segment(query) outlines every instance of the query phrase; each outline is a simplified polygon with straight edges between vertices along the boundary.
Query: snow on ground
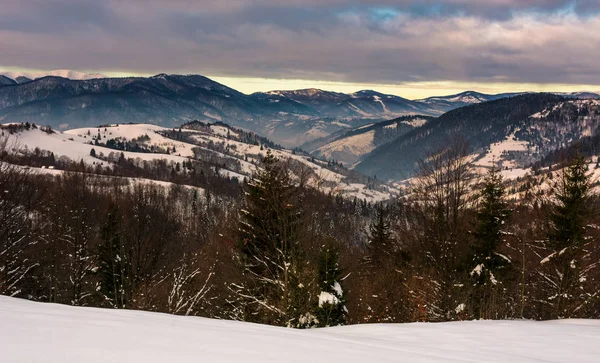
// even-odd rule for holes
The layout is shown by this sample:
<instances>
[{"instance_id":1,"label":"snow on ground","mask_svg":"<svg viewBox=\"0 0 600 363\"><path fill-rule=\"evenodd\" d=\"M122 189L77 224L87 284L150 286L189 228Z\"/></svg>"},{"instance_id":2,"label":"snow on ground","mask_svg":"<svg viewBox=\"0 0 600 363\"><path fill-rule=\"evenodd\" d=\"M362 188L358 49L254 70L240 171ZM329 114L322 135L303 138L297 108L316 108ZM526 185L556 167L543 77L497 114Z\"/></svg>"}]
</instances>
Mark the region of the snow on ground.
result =
<instances>
[{"instance_id":1,"label":"snow on ground","mask_svg":"<svg viewBox=\"0 0 600 363\"><path fill-rule=\"evenodd\" d=\"M344 123L338 121L334 121L329 124L337 126L344 128L348 128L353 127L350 124Z\"/></svg>"},{"instance_id":2,"label":"snow on ground","mask_svg":"<svg viewBox=\"0 0 600 363\"><path fill-rule=\"evenodd\" d=\"M86 73L65 69L56 70L45 72L46 71L23 72L1 72L5 75L10 78L15 79L20 76L23 76L32 79L48 76L54 76L72 79L73 80L86 80L100 78L106 78L106 76L102 74L96 73Z\"/></svg>"},{"instance_id":3,"label":"snow on ground","mask_svg":"<svg viewBox=\"0 0 600 363\"><path fill-rule=\"evenodd\" d=\"M319 148L318 151L321 155L328 159L334 159L343 161L347 163L352 163L359 158L359 157L368 153L375 149L374 141L375 135L375 130L373 130L368 132L344 138L327 144Z\"/></svg>"},{"instance_id":4,"label":"snow on ground","mask_svg":"<svg viewBox=\"0 0 600 363\"><path fill-rule=\"evenodd\" d=\"M487 166L491 166L495 163L501 163L502 167L510 167L508 168L516 167L514 161L504 159L505 153L513 151L528 151L528 142L517 140L515 135L516 131L506 137L505 140L491 144L489 150L483 158L477 161L476 165Z\"/></svg>"},{"instance_id":5,"label":"snow on ground","mask_svg":"<svg viewBox=\"0 0 600 363\"><path fill-rule=\"evenodd\" d=\"M168 161L181 163L194 155L193 148L200 148L220 157L237 160L241 167L240 173L224 169L219 169L220 174L235 177L241 181L245 177L251 176L257 167L251 163L259 155L264 156L268 150L257 145L248 144L226 138L227 132L225 127L211 125L211 133L194 130L183 129L182 132L190 134L196 143L222 143L229 146L229 155L192 144L174 140L163 136L158 132L172 130L160 126L148 124L122 124L103 127L81 128L48 134L38 129L26 130L10 136L10 145L16 145L19 150L37 148L53 152L56 158L65 156L74 161L83 160L86 164L101 163L106 163L90 155L91 148L95 149L97 154L103 153L106 157L112 152L117 153L121 151L90 144L99 133L103 143L112 138L120 138L130 140L144 136L150 139L143 144L148 146L152 145L171 150L174 146L176 150L174 154L152 153L123 152L126 158L146 160L164 159ZM343 183L344 176L323 167L315 163L310 163L305 156L295 155L287 150L272 150L274 155L283 160L290 158L300 162L309 167L315 172L316 178L313 185L326 193L332 192L346 196L375 201L390 199L392 194L369 190L362 184L349 184ZM357 141L356 146L369 140ZM328 186L321 186L323 182L327 182ZM370 138L371 145L374 131Z\"/></svg>"},{"instance_id":6,"label":"snow on ground","mask_svg":"<svg viewBox=\"0 0 600 363\"><path fill-rule=\"evenodd\" d=\"M374 101L375 101L381 104L383 111L387 113L390 113L390 111L386 106L384 102L383 102L379 96L375 95L373 97Z\"/></svg>"},{"instance_id":7,"label":"snow on ground","mask_svg":"<svg viewBox=\"0 0 600 363\"><path fill-rule=\"evenodd\" d=\"M0 296L0 343L1 361L13 363L63 363L128 362L132 363L175 362L179 363L194 362L245 362L312 362L378 363L397 362L423 363L450 362L523 363L527 362L562 363L567 362L588 363L597 362L600 355L600 321L588 320L571 320L540 322L524 321L490 321L443 323L378 324L307 330L296 330L246 323L134 311L75 307L40 303Z\"/></svg>"},{"instance_id":8,"label":"snow on ground","mask_svg":"<svg viewBox=\"0 0 600 363\"><path fill-rule=\"evenodd\" d=\"M226 137L229 135L235 137L239 137L239 135L238 134L234 132L229 130L228 128L223 126L211 125L210 127L212 132L216 135L224 137Z\"/></svg>"},{"instance_id":9,"label":"snow on ground","mask_svg":"<svg viewBox=\"0 0 600 363\"><path fill-rule=\"evenodd\" d=\"M354 183L347 184L345 183L341 183L332 190L336 193L345 194L349 195L354 196L359 199L364 199L371 202L380 202L385 201L390 199L390 195L394 196L399 194L400 189L394 188L390 188L389 193L384 193L376 190L368 189L364 184Z\"/></svg>"},{"instance_id":10,"label":"snow on ground","mask_svg":"<svg viewBox=\"0 0 600 363\"><path fill-rule=\"evenodd\" d=\"M428 121L424 119L420 118L414 118L414 119L403 121L402 122L402 123L415 128L420 127L426 124Z\"/></svg>"},{"instance_id":11,"label":"snow on ground","mask_svg":"<svg viewBox=\"0 0 600 363\"><path fill-rule=\"evenodd\" d=\"M329 133L321 129L317 126L317 127L312 128L306 132L306 136L307 134L310 138L311 139L317 139L325 137L329 135Z\"/></svg>"},{"instance_id":12,"label":"snow on ground","mask_svg":"<svg viewBox=\"0 0 600 363\"><path fill-rule=\"evenodd\" d=\"M367 113L359 108L357 106L350 102L348 102L348 105L358 114L365 117L369 117L373 115Z\"/></svg>"},{"instance_id":13,"label":"snow on ground","mask_svg":"<svg viewBox=\"0 0 600 363\"><path fill-rule=\"evenodd\" d=\"M127 185L136 185L140 184L145 185L151 185L160 186L168 189L178 185L190 190L196 190L200 193L204 192L204 188L188 185L183 185L165 181L143 178L115 176L109 176L97 174L87 174L97 179L103 179L107 180L112 179L116 179L127 183ZM67 173L66 171L57 169L43 167L41 168L25 166L17 166L17 167L28 170L39 175L41 174L57 176ZM71 171L68 173L81 173Z\"/></svg>"},{"instance_id":14,"label":"snow on ground","mask_svg":"<svg viewBox=\"0 0 600 363\"><path fill-rule=\"evenodd\" d=\"M17 133L9 136L9 144L14 146L19 150L23 150L26 146L30 151L36 148L53 152L57 159L61 156L65 156L72 160L77 162L81 160L88 164L98 163L102 161L89 155L92 148L97 154L102 153L106 156L112 152L119 152L121 151L89 144L92 140L91 136L77 133L71 134L67 132L82 130L84 129L80 129L63 132L57 132L49 134L39 129L33 129ZM124 151L125 158L146 160L165 159L170 161L179 162L186 160L186 158L175 155L147 153L137 153ZM91 128L95 130L97 134L97 128Z\"/></svg>"},{"instance_id":15,"label":"snow on ground","mask_svg":"<svg viewBox=\"0 0 600 363\"><path fill-rule=\"evenodd\" d=\"M367 124L357 128L355 129L358 130L364 129L370 127L374 125L373 123L369 123L371 124Z\"/></svg>"},{"instance_id":16,"label":"snow on ground","mask_svg":"<svg viewBox=\"0 0 600 363\"><path fill-rule=\"evenodd\" d=\"M525 177L526 175L531 173L531 169L515 168L511 169L505 169L501 171L501 173L502 177L506 180L511 180Z\"/></svg>"},{"instance_id":17,"label":"snow on ground","mask_svg":"<svg viewBox=\"0 0 600 363\"><path fill-rule=\"evenodd\" d=\"M120 125L114 125L107 127L96 127L75 129L64 131L64 134L85 138L88 143L92 138L100 134L102 143L104 143L109 139L115 139L120 138L130 140L145 136L149 136L150 140L142 143L149 146L151 145L160 147L164 149L171 149L175 146L176 150L175 155L186 157L192 157L193 153L192 149L194 145L188 144L167 138L157 133L158 132L170 130L167 128L150 124L124 124Z\"/></svg>"}]
</instances>

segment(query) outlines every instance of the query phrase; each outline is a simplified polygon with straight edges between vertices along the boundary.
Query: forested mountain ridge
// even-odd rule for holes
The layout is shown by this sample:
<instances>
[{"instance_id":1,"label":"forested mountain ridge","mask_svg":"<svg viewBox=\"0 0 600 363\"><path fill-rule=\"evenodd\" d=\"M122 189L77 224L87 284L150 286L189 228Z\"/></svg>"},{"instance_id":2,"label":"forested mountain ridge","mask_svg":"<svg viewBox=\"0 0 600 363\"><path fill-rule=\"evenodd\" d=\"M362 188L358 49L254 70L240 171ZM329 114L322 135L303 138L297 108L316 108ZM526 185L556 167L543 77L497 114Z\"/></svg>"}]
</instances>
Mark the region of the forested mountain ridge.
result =
<instances>
[{"instance_id":1,"label":"forested mountain ridge","mask_svg":"<svg viewBox=\"0 0 600 363\"><path fill-rule=\"evenodd\" d=\"M449 112L387 144L381 146L370 153L356 166L356 170L369 175L376 175L385 179L400 179L407 178L414 174L419 161L443 148L449 141L459 139L467 142L476 162L489 167L493 158L498 162L505 161L504 167L523 168L537 161L552 151L578 140L582 137L596 134L600 125L598 110L598 101L590 99L582 100L567 99L553 94L526 94L463 107Z\"/></svg>"},{"instance_id":2,"label":"forested mountain ridge","mask_svg":"<svg viewBox=\"0 0 600 363\"><path fill-rule=\"evenodd\" d=\"M458 96L439 97L416 101L368 90L348 94L311 89L292 91L271 91L247 95L199 75L174 75L161 74L150 77L71 79L54 76L48 76L32 80L21 77L16 81L4 76L0 82L0 122L29 122L63 129L90 126L106 123L150 123L168 127L177 126L193 120L210 121L220 121L257 132L287 146L291 147L323 137L345 128L352 128L401 116L418 114L438 116L451 109L505 95L491 96L469 92Z\"/></svg>"},{"instance_id":3,"label":"forested mountain ridge","mask_svg":"<svg viewBox=\"0 0 600 363\"><path fill-rule=\"evenodd\" d=\"M444 110L446 112L456 108L462 107L470 105L514 96L520 93L505 93L493 95L472 91L466 91L454 95L429 97L418 101L425 103L436 109Z\"/></svg>"},{"instance_id":4,"label":"forested mountain ridge","mask_svg":"<svg viewBox=\"0 0 600 363\"><path fill-rule=\"evenodd\" d=\"M392 141L416 128L420 127L434 119L432 116L418 116L405 116L398 118L366 125L348 130L342 130L327 137L313 141L301 146L302 149L308 151L313 155L328 160L334 160L347 166L351 167L363 157L373 151L377 147Z\"/></svg>"}]
</instances>

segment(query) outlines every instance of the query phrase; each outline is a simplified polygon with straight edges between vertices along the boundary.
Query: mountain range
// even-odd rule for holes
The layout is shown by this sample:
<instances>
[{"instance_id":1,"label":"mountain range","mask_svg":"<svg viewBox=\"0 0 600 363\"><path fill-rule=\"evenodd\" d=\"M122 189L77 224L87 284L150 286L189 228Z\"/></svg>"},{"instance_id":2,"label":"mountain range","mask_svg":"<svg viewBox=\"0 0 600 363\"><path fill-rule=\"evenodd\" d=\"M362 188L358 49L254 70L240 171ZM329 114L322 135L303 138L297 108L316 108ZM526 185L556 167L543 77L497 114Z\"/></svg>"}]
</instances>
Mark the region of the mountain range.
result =
<instances>
[{"instance_id":1,"label":"mountain range","mask_svg":"<svg viewBox=\"0 0 600 363\"><path fill-rule=\"evenodd\" d=\"M335 161L366 175L384 180L399 180L412 177L420 161L459 138L468 143L472 158L479 166L488 167L497 161L506 169L527 168L560 149L565 148L584 137L594 137L600 133L600 95L588 92L568 93L508 93L492 95L469 91L454 95L412 100L368 90L349 94L313 89L261 92L248 95L199 75L174 75L160 74L152 77L74 79L52 76L32 79L21 76L16 79L0 75L0 123L29 122L61 129L95 126L110 123L146 123L169 127L179 126L194 120L213 123L221 122L260 134L286 147L300 147L316 158ZM70 72L62 73L82 78L87 77Z\"/></svg>"},{"instance_id":2,"label":"mountain range","mask_svg":"<svg viewBox=\"0 0 600 363\"><path fill-rule=\"evenodd\" d=\"M32 80L22 76L15 80L5 76L0 78L0 123L27 121L59 128L90 126L110 122L152 123L168 127L175 126L194 120L213 122L220 121L260 133L288 147L297 146L332 134L339 131L408 115L438 116L450 110L476 103L508 97L514 94L489 95L471 91L449 96L414 100L367 90L349 94L312 89L285 91L260 92L248 95L199 75L173 75L161 74L150 77L100 78L86 79L95 75L84 76L68 71L55 72L67 76L74 75L82 79L48 76Z\"/></svg>"},{"instance_id":3,"label":"mountain range","mask_svg":"<svg viewBox=\"0 0 600 363\"><path fill-rule=\"evenodd\" d=\"M484 167L489 167L494 164L499 165L505 170L521 169L525 170L557 150L574 145L584 138L600 135L600 100L592 99L573 99L554 94L542 93L540 94L527 94L470 105L450 111L375 148L361 157L353 169L367 175L376 176L384 180L399 180L411 177L418 168L419 163L440 152L457 141L466 143L474 165ZM327 144L312 152L318 153Z\"/></svg>"}]
</instances>

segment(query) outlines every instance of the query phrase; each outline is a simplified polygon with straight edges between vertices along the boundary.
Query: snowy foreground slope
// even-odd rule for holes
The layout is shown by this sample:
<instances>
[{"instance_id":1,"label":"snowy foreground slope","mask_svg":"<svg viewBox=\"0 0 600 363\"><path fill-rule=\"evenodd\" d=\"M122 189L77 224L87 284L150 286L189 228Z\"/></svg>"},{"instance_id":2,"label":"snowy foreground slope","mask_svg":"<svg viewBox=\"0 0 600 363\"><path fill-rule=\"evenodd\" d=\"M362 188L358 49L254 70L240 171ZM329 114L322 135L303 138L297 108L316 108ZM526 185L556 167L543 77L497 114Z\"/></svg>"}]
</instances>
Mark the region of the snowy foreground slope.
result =
<instances>
[{"instance_id":1,"label":"snowy foreground slope","mask_svg":"<svg viewBox=\"0 0 600 363\"><path fill-rule=\"evenodd\" d=\"M162 362L392 362L579 362L599 362L600 355L600 321L574 320L542 322L516 321L507 322L497 321L474 322L367 325L302 331L244 323L132 311L83 308L38 303L0 296L0 361L15 363L141 362L145 363Z\"/></svg>"}]
</instances>

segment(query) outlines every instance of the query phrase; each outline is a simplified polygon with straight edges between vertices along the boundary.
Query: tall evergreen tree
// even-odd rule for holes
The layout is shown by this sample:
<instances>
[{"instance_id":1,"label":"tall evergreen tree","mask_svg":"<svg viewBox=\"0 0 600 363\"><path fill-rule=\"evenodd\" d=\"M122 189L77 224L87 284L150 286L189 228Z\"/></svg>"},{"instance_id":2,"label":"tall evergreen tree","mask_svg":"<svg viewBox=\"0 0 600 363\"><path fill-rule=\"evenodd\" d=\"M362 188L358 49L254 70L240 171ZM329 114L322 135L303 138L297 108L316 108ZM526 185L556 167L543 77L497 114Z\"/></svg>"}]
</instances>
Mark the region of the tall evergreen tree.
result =
<instances>
[{"instance_id":1,"label":"tall evergreen tree","mask_svg":"<svg viewBox=\"0 0 600 363\"><path fill-rule=\"evenodd\" d=\"M591 185L588 169L583 156L577 154L562 172L555 193L555 202L550 217L551 224L548 239L551 254L542 260L542 264L550 265L548 271L544 272L544 280L549 283L549 288L545 303L549 303L553 307L552 318L569 318L582 311L589 297L584 285L587 280L585 272L586 245L591 241L586 238L586 225L592 213L590 205L591 197L590 193Z\"/></svg>"},{"instance_id":2,"label":"tall evergreen tree","mask_svg":"<svg viewBox=\"0 0 600 363\"><path fill-rule=\"evenodd\" d=\"M269 150L263 160L263 169L257 172L245 187L245 207L241 212L241 222L240 226L241 242L240 248L245 272L250 284L241 293L246 299L252 315L259 321L279 325L294 325L301 314L296 300L299 296L295 290L305 286L298 280L303 266L300 262L301 252L299 248L299 225L300 211L297 205L297 191L291 180L287 170Z\"/></svg>"},{"instance_id":3,"label":"tall evergreen tree","mask_svg":"<svg viewBox=\"0 0 600 363\"><path fill-rule=\"evenodd\" d=\"M379 267L391 256L392 246L394 239L390 230L390 224L387 218L387 211L383 205L377 205L375 220L369 227L369 237L367 263L373 267Z\"/></svg>"},{"instance_id":4,"label":"tall evergreen tree","mask_svg":"<svg viewBox=\"0 0 600 363\"><path fill-rule=\"evenodd\" d=\"M315 314L319 326L324 327L346 325L348 312L346 307L345 294L341 283L341 271L339 267L339 255L336 248L329 245L323 246L319 260L318 275L320 291L318 305Z\"/></svg>"},{"instance_id":5,"label":"tall evergreen tree","mask_svg":"<svg viewBox=\"0 0 600 363\"><path fill-rule=\"evenodd\" d=\"M472 247L473 253L472 269L470 274L474 282L474 289L472 298L474 318L492 318L493 300L495 299L496 287L501 282L504 273L511 261L497 252L502 239L505 224L510 215L510 211L504 198L505 194L502 177L498 168L492 167L486 176L481 193L481 200L479 210L477 214L477 227L475 233L475 242Z\"/></svg>"}]
</instances>

